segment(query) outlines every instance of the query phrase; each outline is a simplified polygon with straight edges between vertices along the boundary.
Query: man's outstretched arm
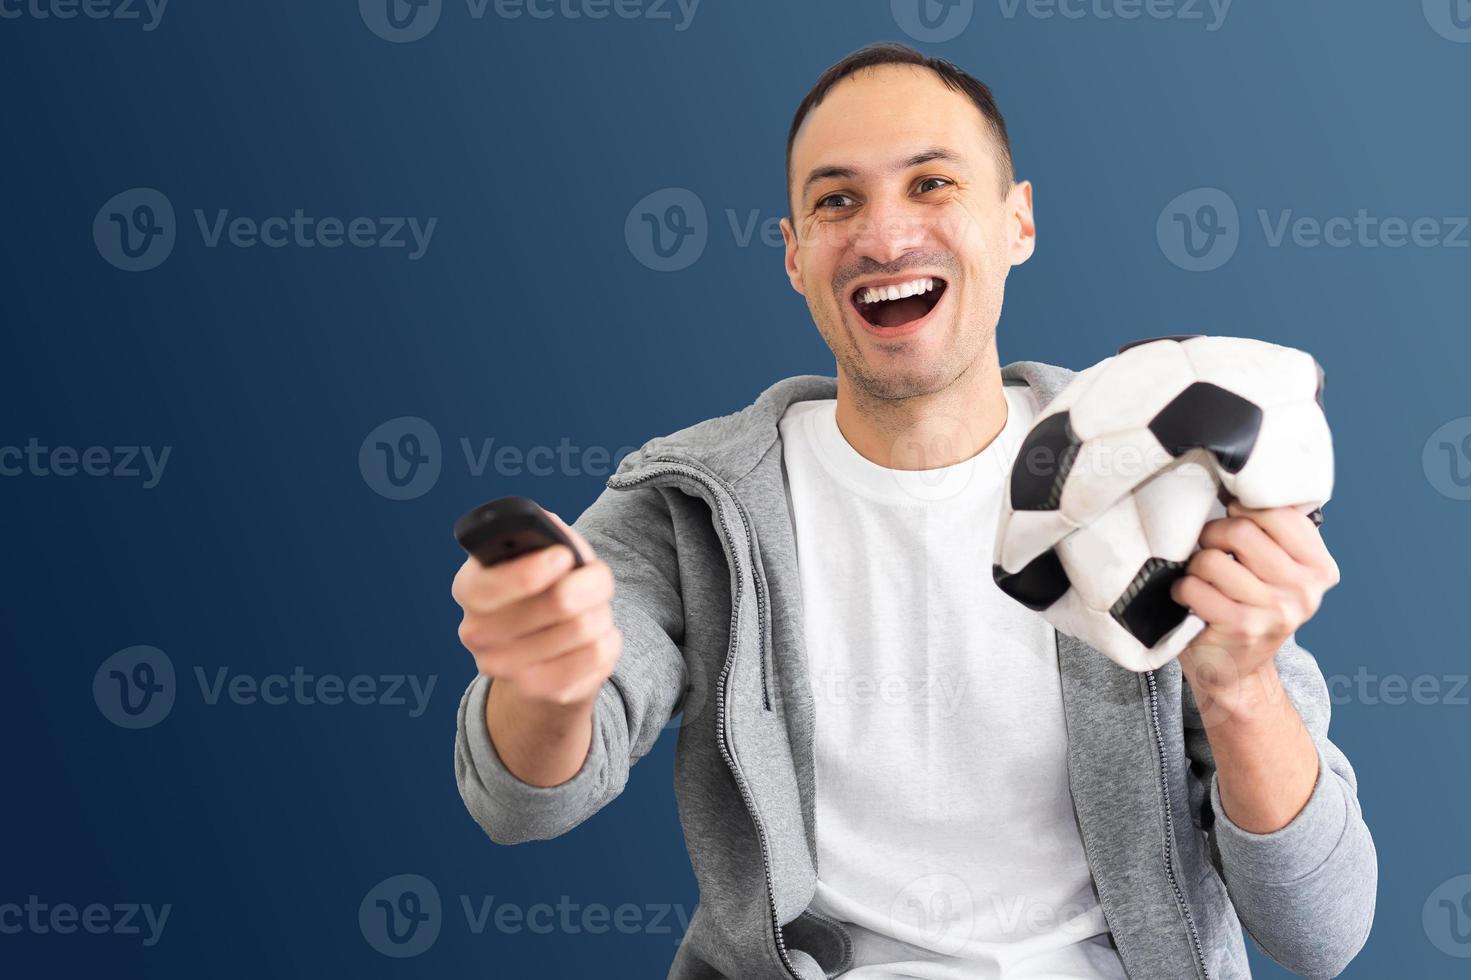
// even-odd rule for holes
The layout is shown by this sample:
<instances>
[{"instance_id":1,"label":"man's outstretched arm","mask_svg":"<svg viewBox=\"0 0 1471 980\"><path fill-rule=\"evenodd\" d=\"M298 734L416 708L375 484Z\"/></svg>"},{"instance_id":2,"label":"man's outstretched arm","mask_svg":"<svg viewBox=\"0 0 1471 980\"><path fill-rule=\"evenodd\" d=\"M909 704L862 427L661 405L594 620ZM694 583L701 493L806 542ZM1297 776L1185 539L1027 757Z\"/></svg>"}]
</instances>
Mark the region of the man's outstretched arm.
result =
<instances>
[{"instance_id":1,"label":"man's outstretched arm","mask_svg":"<svg viewBox=\"0 0 1471 980\"><path fill-rule=\"evenodd\" d=\"M457 717L456 777L465 806L495 842L510 843L554 837L581 822L622 792L631 764L651 749L684 690L683 623L671 518L658 490L605 491L569 529L587 564L574 571L566 548L555 548L486 569L471 560L456 576L455 595L465 612L460 638L476 657L478 675L467 688ZM538 562L555 554L561 563L537 568Z\"/></svg>"}]
</instances>

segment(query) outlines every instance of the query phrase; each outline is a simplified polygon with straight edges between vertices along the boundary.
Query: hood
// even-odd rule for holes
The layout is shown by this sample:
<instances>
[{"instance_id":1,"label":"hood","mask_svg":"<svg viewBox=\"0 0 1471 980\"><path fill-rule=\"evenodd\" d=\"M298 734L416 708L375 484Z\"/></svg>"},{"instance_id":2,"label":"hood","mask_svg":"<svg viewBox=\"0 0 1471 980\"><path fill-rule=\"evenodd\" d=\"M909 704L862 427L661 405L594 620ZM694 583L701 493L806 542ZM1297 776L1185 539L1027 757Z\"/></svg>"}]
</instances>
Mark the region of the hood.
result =
<instances>
[{"instance_id":1,"label":"hood","mask_svg":"<svg viewBox=\"0 0 1471 980\"><path fill-rule=\"evenodd\" d=\"M658 457L672 455L698 461L708 470L732 484L746 476L779 441L778 423L788 407L796 401L836 398L837 380L834 376L798 375L784 378L770 385L748 406L736 412L705 420L663 436L655 437L622 459L613 476L622 478ZM1037 361L1014 361L1001 367L1003 385L1029 384L1036 393L1042 410L1078 374L1073 370Z\"/></svg>"}]
</instances>

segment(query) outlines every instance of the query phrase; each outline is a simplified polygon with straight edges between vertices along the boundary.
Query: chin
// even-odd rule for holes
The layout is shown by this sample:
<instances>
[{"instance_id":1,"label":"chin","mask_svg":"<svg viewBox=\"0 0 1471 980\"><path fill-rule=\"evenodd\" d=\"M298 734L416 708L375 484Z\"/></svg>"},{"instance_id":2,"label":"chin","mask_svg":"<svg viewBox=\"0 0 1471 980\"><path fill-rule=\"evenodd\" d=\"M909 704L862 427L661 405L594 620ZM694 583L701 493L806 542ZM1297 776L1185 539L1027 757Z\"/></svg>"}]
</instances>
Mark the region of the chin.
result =
<instances>
[{"instance_id":1,"label":"chin","mask_svg":"<svg viewBox=\"0 0 1471 980\"><path fill-rule=\"evenodd\" d=\"M846 366L845 372L855 387L870 397L887 401L896 401L927 395L942 390L953 382L952 372L946 371L946 365L875 366L867 363Z\"/></svg>"}]
</instances>

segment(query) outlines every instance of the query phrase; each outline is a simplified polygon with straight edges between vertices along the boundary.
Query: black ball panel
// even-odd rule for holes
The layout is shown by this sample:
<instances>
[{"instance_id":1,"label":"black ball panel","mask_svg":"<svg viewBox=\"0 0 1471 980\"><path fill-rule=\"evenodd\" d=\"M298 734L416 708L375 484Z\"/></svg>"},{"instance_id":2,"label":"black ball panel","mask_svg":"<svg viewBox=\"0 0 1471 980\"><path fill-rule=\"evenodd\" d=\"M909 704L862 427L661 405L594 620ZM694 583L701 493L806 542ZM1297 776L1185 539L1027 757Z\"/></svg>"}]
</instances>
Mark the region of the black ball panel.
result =
<instances>
[{"instance_id":1,"label":"black ball panel","mask_svg":"<svg viewBox=\"0 0 1471 980\"><path fill-rule=\"evenodd\" d=\"M1058 510L1062 489L1081 443L1071 427L1069 413L1064 411L1044 419L1033 427L1023 442L1011 471L1011 501L1013 510Z\"/></svg>"},{"instance_id":2,"label":"black ball panel","mask_svg":"<svg viewBox=\"0 0 1471 980\"><path fill-rule=\"evenodd\" d=\"M1224 471L1235 474L1246 464L1259 433L1263 415L1259 407L1236 394L1208 382L1196 382L1185 389L1162 410L1149 425L1149 429L1168 452L1177 458L1193 448L1211 451Z\"/></svg>"},{"instance_id":3,"label":"black ball panel","mask_svg":"<svg viewBox=\"0 0 1471 980\"><path fill-rule=\"evenodd\" d=\"M993 564L993 578L1002 591L1034 611L1041 611L1049 607L1067 593L1071 586L1056 550L1050 549L1034 559L1016 573L1007 573L1000 564Z\"/></svg>"},{"instance_id":4,"label":"black ball panel","mask_svg":"<svg viewBox=\"0 0 1471 980\"><path fill-rule=\"evenodd\" d=\"M1182 622L1188 613L1187 609L1174 601L1170 594L1172 583L1184 574L1184 564L1151 557L1143 565L1130 586L1110 610L1110 615L1128 632L1145 646L1150 648Z\"/></svg>"}]
</instances>

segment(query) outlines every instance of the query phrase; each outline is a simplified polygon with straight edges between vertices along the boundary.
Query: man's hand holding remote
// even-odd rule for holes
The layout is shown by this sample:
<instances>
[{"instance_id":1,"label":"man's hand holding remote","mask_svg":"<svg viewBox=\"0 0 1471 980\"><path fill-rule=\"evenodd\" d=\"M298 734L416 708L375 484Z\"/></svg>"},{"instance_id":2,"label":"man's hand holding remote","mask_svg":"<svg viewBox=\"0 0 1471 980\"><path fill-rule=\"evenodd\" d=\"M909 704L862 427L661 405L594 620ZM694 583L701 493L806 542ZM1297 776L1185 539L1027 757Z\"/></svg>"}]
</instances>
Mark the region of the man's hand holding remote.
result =
<instances>
[{"instance_id":1,"label":"man's hand holding remote","mask_svg":"<svg viewBox=\"0 0 1471 980\"><path fill-rule=\"evenodd\" d=\"M520 780L535 786L553 786L570 780L581 768L590 748L593 708L603 681L611 675L622 648L622 636L612 619L613 574L605 562L597 560L584 537L555 515L547 512L575 543L585 564L575 569L572 554L564 545L551 546L488 567L470 556L456 573L451 593L464 612L458 636L474 657L480 673L493 678L486 704L486 722L492 743L505 766Z\"/></svg>"}]
</instances>

